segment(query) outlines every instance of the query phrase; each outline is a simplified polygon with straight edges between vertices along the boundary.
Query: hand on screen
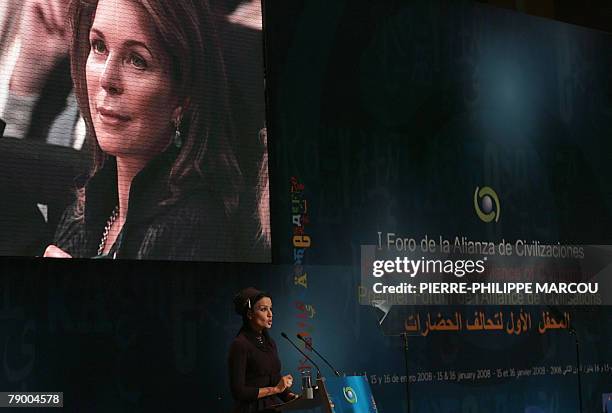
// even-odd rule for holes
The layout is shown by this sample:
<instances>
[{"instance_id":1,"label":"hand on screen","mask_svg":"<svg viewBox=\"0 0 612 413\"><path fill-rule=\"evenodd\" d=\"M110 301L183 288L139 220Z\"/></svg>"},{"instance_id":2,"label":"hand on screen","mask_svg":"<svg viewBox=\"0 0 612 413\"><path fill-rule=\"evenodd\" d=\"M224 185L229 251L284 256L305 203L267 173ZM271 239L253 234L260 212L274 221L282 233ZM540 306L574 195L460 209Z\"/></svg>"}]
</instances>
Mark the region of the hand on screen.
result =
<instances>
[{"instance_id":1,"label":"hand on screen","mask_svg":"<svg viewBox=\"0 0 612 413\"><path fill-rule=\"evenodd\" d=\"M72 256L66 252L54 245L49 245L46 249L43 256L45 257L56 258L72 258Z\"/></svg>"},{"instance_id":2,"label":"hand on screen","mask_svg":"<svg viewBox=\"0 0 612 413\"><path fill-rule=\"evenodd\" d=\"M291 387L293 382L293 377L290 375L286 375L281 378L276 387L280 393L284 392L286 389Z\"/></svg>"},{"instance_id":3,"label":"hand on screen","mask_svg":"<svg viewBox=\"0 0 612 413\"><path fill-rule=\"evenodd\" d=\"M10 83L11 92L21 95L31 95L40 93L47 74L60 59L68 55L68 47L70 40L67 28L68 0L29 0L24 8L19 30L19 37L21 41L21 46L18 61Z\"/></svg>"}]
</instances>

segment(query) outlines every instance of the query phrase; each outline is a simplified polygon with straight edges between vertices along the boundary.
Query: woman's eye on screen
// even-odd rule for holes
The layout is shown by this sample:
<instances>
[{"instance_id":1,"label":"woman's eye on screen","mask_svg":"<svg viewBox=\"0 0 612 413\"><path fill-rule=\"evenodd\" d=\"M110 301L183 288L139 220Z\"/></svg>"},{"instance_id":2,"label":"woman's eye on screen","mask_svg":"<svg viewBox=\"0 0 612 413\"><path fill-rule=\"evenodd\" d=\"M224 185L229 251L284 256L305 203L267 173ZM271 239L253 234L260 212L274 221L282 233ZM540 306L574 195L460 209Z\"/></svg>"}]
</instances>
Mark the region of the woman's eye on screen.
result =
<instances>
[{"instance_id":1,"label":"woman's eye on screen","mask_svg":"<svg viewBox=\"0 0 612 413\"><path fill-rule=\"evenodd\" d=\"M102 54L106 53L106 48L105 44L102 40L98 39L94 39L92 40L91 41L91 49L94 53L98 54Z\"/></svg>"},{"instance_id":2,"label":"woman's eye on screen","mask_svg":"<svg viewBox=\"0 0 612 413\"><path fill-rule=\"evenodd\" d=\"M129 56L129 63L133 65L136 68L142 70L146 69L148 66L146 60L139 55L135 53L134 53Z\"/></svg>"}]
</instances>

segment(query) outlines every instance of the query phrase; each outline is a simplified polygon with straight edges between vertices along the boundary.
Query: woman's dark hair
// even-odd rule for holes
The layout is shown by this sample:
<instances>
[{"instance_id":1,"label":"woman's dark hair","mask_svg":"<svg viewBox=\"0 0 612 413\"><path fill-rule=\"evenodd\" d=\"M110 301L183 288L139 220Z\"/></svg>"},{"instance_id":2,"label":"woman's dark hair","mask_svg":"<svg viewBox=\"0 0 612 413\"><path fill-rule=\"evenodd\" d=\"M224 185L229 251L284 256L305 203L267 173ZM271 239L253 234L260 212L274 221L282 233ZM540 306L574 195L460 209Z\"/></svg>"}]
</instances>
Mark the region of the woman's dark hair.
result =
<instances>
[{"instance_id":1,"label":"woman's dark hair","mask_svg":"<svg viewBox=\"0 0 612 413\"><path fill-rule=\"evenodd\" d=\"M237 207L243 180L234 150L236 144L228 100L226 75L214 18L207 0L131 0L138 2L146 12L171 63L171 75L180 100L188 103L182 115L181 128L183 143L171 167L168 179L170 199L176 199L189 189L203 184L223 202L226 214L231 214ZM90 48L89 33L95 16L98 0L72 0L70 7L70 21L72 36L70 52L71 62L71 72L80 111L85 121L88 139L93 148L93 167L90 175L95 174L103 165L107 157L97 142L90 112L85 70ZM80 206L84 204L84 190L79 195Z\"/></svg>"}]
</instances>

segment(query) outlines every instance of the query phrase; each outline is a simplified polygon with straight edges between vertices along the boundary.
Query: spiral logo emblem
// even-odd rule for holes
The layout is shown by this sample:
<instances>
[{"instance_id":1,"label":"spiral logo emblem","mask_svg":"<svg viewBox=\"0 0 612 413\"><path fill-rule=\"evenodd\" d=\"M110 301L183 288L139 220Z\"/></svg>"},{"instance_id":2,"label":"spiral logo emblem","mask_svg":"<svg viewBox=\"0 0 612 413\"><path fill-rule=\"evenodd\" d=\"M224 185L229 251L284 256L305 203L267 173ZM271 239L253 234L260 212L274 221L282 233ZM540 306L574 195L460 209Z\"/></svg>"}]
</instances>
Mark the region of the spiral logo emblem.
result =
<instances>
[{"instance_id":1,"label":"spiral logo emblem","mask_svg":"<svg viewBox=\"0 0 612 413\"><path fill-rule=\"evenodd\" d=\"M343 393L346 400L351 404L356 404L357 402L357 395L353 389L353 388L349 386L347 387L343 387Z\"/></svg>"},{"instance_id":2,"label":"spiral logo emblem","mask_svg":"<svg viewBox=\"0 0 612 413\"><path fill-rule=\"evenodd\" d=\"M489 223L493 221L498 222L499 220L501 211L499 198L495 191L490 187L486 186L481 188L476 187L473 200L476 213L481 220L486 223Z\"/></svg>"}]
</instances>

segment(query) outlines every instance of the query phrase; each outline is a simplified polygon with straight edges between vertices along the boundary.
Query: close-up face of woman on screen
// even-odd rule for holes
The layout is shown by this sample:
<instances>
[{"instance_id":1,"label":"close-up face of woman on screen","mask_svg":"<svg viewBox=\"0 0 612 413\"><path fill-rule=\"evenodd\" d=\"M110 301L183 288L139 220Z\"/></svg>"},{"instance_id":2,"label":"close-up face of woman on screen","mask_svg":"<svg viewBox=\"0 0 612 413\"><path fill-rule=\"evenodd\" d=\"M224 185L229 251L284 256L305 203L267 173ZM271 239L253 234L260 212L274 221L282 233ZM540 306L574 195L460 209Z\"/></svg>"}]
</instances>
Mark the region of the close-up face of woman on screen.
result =
<instances>
[{"instance_id":1,"label":"close-up face of woman on screen","mask_svg":"<svg viewBox=\"0 0 612 413\"><path fill-rule=\"evenodd\" d=\"M99 0L89 37L90 51L85 70L90 113L97 142L104 153L120 158L129 164L122 167L141 168L142 164L159 154L170 144L181 115L182 103L177 93L178 88L171 76L170 56L164 51L154 27L149 23L146 10L136 2L128 0Z\"/></svg>"},{"instance_id":2,"label":"close-up face of woman on screen","mask_svg":"<svg viewBox=\"0 0 612 413\"><path fill-rule=\"evenodd\" d=\"M226 74L216 27L219 20L212 13L207 0L73 0L69 9L72 38L70 52L71 72L79 108L87 129L87 139L92 149L93 167L73 206L66 211L57 229L54 244L47 248L45 256L217 261L266 260L268 247L251 243L249 248L240 245L240 239L258 240L257 233L245 235L234 216L256 217L256 204L242 201L240 195L244 192L243 177L236 157L237 143L229 107ZM256 199L264 199L259 192Z\"/></svg>"}]
</instances>

